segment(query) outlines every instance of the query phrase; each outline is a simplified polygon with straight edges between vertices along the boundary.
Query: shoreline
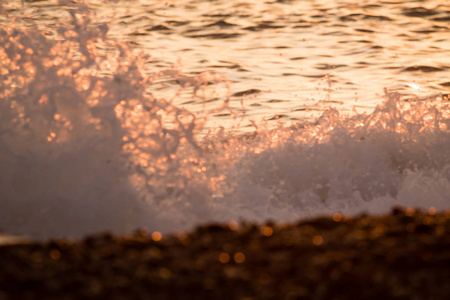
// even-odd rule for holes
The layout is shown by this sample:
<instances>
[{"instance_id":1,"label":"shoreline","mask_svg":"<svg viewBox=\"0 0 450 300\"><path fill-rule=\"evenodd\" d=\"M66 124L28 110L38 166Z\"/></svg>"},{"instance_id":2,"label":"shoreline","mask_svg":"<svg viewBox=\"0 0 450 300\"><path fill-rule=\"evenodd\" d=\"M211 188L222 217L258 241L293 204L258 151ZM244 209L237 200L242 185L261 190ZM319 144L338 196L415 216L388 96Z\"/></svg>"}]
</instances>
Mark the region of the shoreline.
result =
<instances>
[{"instance_id":1,"label":"shoreline","mask_svg":"<svg viewBox=\"0 0 450 300\"><path fill-rule=\"evenodd\" d=\"M251 224L210 224L182 234L162 235L141 230L129 235L121 236L104 233L73 241L57 239L46 242L36 242L0 246L2 261L0 271L0 299L247 299L447 299L450 291L450 211L441 212L394 208L391 213L380 216L369 216L365 215L349 218L338 215L317 218L286 225L267 223L263 225Z\"/></svg>"}]
</instances>

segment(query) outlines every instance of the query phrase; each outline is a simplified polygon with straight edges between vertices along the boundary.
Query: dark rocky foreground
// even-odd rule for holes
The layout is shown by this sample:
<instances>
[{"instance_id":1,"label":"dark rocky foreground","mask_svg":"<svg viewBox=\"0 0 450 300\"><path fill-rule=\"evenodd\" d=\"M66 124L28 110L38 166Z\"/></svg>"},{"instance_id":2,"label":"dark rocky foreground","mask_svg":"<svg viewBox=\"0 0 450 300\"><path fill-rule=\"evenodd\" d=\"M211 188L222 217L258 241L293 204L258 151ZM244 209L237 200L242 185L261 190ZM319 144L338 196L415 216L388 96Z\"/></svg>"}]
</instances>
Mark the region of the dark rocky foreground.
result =
<instances>
[{"instance_id":1,"label":"dark rocky foreground","mask_svg":"<svg viewBox=\"0 0 450 300\"><path fill-rule=\"evenodd\" d=\"M199 228L191 233L168 236L161 239L158 233L148 233L143 230L129 236L122 237L106 234L88 237L81 241L72 242L59 240L49 242L0 247L0 299L247 299L450 299L450 212L437 213L432 209L428 212L394 209L391 214L379 217L364 216L353 218L344 218L336 214L331 218L320 218L285 226L270 224L259 226L248 224L211 225Z\"/></svg>"}]
</instances>

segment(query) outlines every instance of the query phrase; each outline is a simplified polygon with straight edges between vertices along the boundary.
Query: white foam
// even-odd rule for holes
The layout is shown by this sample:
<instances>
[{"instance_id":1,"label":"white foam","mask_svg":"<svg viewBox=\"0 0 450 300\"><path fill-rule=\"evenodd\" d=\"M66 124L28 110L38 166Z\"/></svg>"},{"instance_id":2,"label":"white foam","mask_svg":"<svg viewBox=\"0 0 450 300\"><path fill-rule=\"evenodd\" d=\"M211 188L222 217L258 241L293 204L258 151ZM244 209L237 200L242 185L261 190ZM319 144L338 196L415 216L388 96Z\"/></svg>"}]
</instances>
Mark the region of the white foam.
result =
<instances>
[{"instance_id":1,"label":"white foam","mask_svg":"<svg viewBox=\"0 0 450 300\"><path fill-rule=\"evenodd\" d=\"M208 135L201 142L198 137L204 117L178 107L151 94L149 89L156 78L163 77L177 80L182 86L193 85L195 93L205 82L218 83L226 80L218 74L207 71L192 78L172 69L147 77L140 71L146 57L133 54L126 44L107 39L107 24L92 25L87 8L83 5L72 8L72 25L60 25L58 38L47 37L36 28L19 24L2 25L0 32L0 163L0 229L9 233L44 238L60 236L76 236L106 230L122 233L143 226L162 231L186 230L199 223L236 219L288 221L336 211L347 214L365 211L372 213L384 212L395 205L448 208L450 191L450 110L448 104L436 100L405 102L399 95L386 92L385 101L370 115L340 116L338 110L330 109L314 122L268 130L258 123L258 135L252 139L229 134L222 129ZM223 95L224 102L210 112L227 109L228 95Z\"/></svg>"}]
</instances>

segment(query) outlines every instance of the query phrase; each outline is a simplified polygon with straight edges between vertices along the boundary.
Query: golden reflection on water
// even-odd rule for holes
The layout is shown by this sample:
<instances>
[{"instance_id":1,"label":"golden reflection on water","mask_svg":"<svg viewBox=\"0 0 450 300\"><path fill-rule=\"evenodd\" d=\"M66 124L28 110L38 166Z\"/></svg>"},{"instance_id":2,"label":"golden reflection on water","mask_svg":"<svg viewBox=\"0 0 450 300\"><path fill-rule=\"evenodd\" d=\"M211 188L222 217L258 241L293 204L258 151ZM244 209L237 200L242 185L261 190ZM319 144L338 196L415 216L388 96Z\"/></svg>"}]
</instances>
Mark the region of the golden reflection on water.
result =
<instances>
[{"instance_id":1,"label":"golden reflection on water","mask_svg":"<svg viewBox=\"0 0 450 300\"><path fill-rule=\"evenodd\" d=\"M446 76L450 63L448 52L448 25L442 21L450 12L444 5L418 9L411 3L358 3L319 1L285 3L212 1L190 1L201 4L194 9L185 2L162 6L158 1L144 1L138 10L134 2L119 1L105 8L105 2L93 2L100 20L105 20L105 12L116 14L111 21L111 37L130 42L135 52L144 50L152 55L133 56L125 43L85 37L90 31L60 29L61 37L54 34L55 21L67 22L60 13L48 12L47 1L27 3L36 10L29 15L47 29L39 41L50 41L42 54L26 47L34 29L22 31L23 43L17 38L3 39L0 48L0 72L6 82L0 82L7 89L0 96L5 104L3 123L7 129L14 123L18 129L6 130L2 140L9 154L3 155L3 165L9 166L13 199L53 198L57 204L69 194L78 199L121 198L128 202L111 213L109 201L106 205L109 218L135 200L148 206L156 220L166 218L183 228L206 218L229 220L241 214L248 217L284 219L332 208L338 210L348 205L362 206L399 198L409 205L418 202L415 193L438 198L432 205L442 208L448 189L446 139L450 113L447 102L450 83ZM250 254L225 247L218 257L220 263L243 263L251 259ZM240 131L259 129L256 135L229 135L219 128L233 125ZM307 230L313 245L320 246L327 242L324 237L313 232L311 228ZM436 208L428 205L424 225L432 224ZM268 225L258 228L262 236L271 237L275 229ZM382 98L387 101L371 114L361 113L373 107ZM159 269L161 279L170 279L171 269ZM370 233L374 238L384 233L385 227L377 227ZM162 230L151 233L152 241L162 241ZM421 224L407 223L403 228L412 233ZM278 121L297 123L292 127L276 127ZM283 237L283 244L291 245L297 237ZM341 213L332 215L335 223L346 219ZM239 231L237 222L231 221L228 228ZM320 118L311 123L301 122L320 114ZM180 242L189 244L189 237L180 234ZM163 255L155 248L149 252L156 257ZM128 194L129 188L139 196L139 200ZM195 135L206 135L201 145ZM353 110L354 118L341 117ZM201 270L205 261L197 261L196 266ZM131 213L123 218L135 223ZM435 234L444 235L444 228L438 228ZM375 95L386 86L383 97ZM6 55L14 46L18 53ZM138 71L144 65L147 77ZM79 35L82 42L69 41ZM215 128L210 137L203 132ZM415 211L408 208L405 214L414 215ZM124 221L112 219L113 226ZM263 117L269 124L258 122Z\"/></svg>"},{"instance_id":2,"label":"golden reflection on water","mask_svg":"<svg viewBox=\"0 0 450 300\"><path fill-rule=\"evenodd\" d=\"M259 94L230 98L236 113L246 112L244 120L237 125L234 114L219 114L209 118L206 128L238 126L240 131L253 131L250 120L271 119L270 123L291 122L318 117L330 104L351 115L354 106L359 113L372 110L381 100L382 88L421 98L449 92L444 73L450 66L450 30L446 21L450 5L437 0L418 3L403 1L355 3L347 0L335 1L330 0L271 2L249 0L240 2L232 1L118 1L114 2L90 1L98 19L111 22L110 37L127 41L136 49L144 50L150 57L145 65L146 71L150 74L170 68L180 69L185 74L202 76L205 82L219 82L210 76L221 74L230 80L231 94L252 89L260 90ZM222 87L202 89L203 95L189 89L180 90L170 82L158 81L151 91L170 100L176 94L175 103L199 115L210 107L217 107L218 99L228 92ZM63 20L62 7L51 1L25 3L24 8L18 8L19 2L6 5L50 28L55 20ZM191 81L186 81L179 86L191 86ZM81 87L86 89L89 83L85 82Z\"/></svg>"}]
</instances>

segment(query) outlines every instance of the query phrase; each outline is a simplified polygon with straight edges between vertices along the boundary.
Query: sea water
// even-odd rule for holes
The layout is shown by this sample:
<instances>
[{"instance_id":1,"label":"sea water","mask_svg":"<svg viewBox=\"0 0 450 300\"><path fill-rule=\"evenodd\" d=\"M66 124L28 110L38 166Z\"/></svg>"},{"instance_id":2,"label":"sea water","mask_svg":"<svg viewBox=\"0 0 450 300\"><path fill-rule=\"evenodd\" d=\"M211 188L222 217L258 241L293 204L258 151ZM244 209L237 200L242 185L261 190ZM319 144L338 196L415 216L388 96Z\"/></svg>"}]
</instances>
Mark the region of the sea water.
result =
<instances>
[{"instance_id":1,"label":"sea water","mask_svg":"<svg viewBox=\"0 0 450 300\"><path fill-rule=\"evenodd\" d=\"M1 4L0 33L0 230L40 238L68 236L77 237L90 233L109 230L123 234L142 226L162 232L185 230L209 221L251 220L285 222L325 214L382 213L397 205L442 209L450 206L450 176L449 37L450 6L436 1L376 1L356 4L351 1L205 1L135 1L68 1L10 2Z\"/></svg>"}]
</instances>

